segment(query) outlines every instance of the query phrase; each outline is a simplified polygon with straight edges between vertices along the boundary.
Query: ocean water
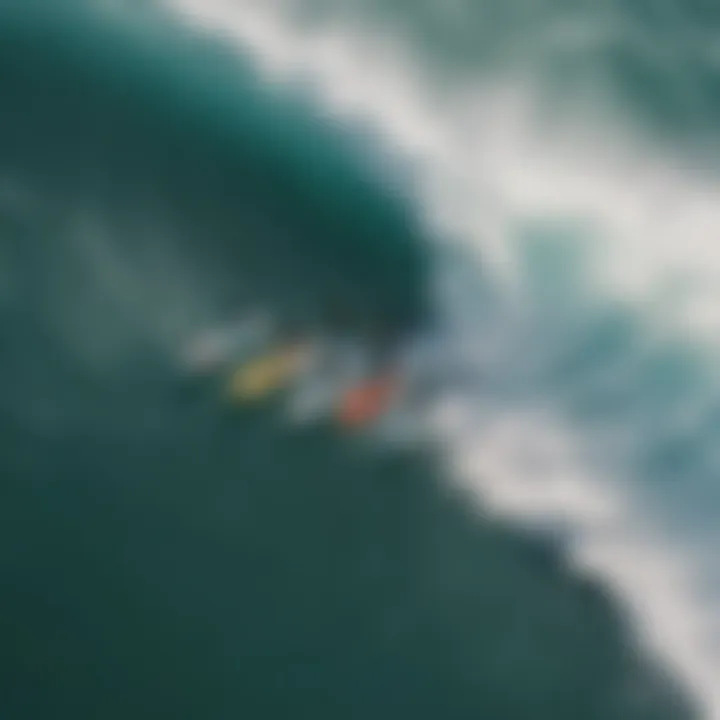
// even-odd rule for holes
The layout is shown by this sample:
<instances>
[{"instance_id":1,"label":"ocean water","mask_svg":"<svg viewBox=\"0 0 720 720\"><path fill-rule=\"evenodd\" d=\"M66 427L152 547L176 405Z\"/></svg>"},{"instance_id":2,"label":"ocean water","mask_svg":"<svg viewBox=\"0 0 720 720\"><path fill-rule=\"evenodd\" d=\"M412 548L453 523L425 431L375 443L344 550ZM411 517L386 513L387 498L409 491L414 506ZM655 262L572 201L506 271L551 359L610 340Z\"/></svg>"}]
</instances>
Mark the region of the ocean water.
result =
<instances>
[{"instance_id":1,"label":"ocean water","mask_svg":"<svg viewBox=\"0 0 720 720\"><path fill-rule=\"evenodd\" d=\"M717 11L705 4L416 1L207 0L0 2L0 521L3 593L0 713L3 718L369 718L720 718L718 551L718 348L720 256L713 243L720 220L717 162ZM178 371L178 356L195 333L258 309L295 324L321 325L339 333L429 326L434 370L448 381L421 417L398 414L366 437L347 436L324 422L298 426L281 400L248 412L227 406L214 379L192 382Z\"/></svg>"}]
</instances>

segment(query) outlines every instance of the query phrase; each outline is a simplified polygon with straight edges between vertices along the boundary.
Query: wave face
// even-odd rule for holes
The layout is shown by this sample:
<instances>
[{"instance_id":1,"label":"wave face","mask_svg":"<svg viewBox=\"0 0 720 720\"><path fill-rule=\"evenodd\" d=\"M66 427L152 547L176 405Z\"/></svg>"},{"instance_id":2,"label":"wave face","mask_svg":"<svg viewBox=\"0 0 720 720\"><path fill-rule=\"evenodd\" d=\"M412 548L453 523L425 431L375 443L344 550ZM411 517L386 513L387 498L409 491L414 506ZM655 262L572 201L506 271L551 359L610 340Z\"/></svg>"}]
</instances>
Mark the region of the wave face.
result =
<instances>
[{"instance_id":1,"label":"wave face","mask_svg":"<svg viewBox=\"0 0 720 720\"><path fill-rule=\"evenodd\" d=\"M4 718L74 717L314 717L669 718L720 717L716 645L717 470L716 291L716 200L712 39L698 9L628 7L476 2L354 3L206 0L98 4L79 1L7 3L0 9L0 326L4 372L0 380L2 569L9 589L3 660L12 689L0 708ZM342 322L341 328L415 327L431 314L438 328L436 367L464 372L424 419L434 442L426 447L400 447L391 427L368 443L347 440L325 425L300 429L278 421L279 407L236 414L217 401L216 387L187 387L174 370L178 349L195 332L259 306L292 323Z\"/></svg>"}]
</instances>

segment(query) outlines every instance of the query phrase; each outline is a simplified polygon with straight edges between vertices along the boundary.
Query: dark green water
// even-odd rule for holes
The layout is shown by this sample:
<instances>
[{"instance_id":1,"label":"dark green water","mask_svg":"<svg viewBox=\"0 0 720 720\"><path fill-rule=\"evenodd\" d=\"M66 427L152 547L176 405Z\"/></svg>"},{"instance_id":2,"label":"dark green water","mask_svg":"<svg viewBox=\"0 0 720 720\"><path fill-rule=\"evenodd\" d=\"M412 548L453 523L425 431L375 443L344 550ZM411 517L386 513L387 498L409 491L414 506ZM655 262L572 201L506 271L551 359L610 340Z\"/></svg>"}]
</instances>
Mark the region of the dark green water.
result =
<instances>
[{"instance_id":1,"label":"dark green water","mask_svg":"<svg viewBox=\"0 0 720 720\"><path fill-rule=\"evenodd\" d=\"M342 129L311 119L302 103L274 98L218 46L156 28L137 34L57 9L49 14L0 13L0 418L0 550L2 581L0 717L12 720L47 718L542 718L694 718L678 690L634 650L621 617L599 587L569 574L551 551L516 537L451 492L430 455L370 450L323 427L303 431L279 426L272 408L242 415L218 404L213 388L190 386L175 375L170 361L184 333L248 305L262 304L290 318L321 317L334 307L346 308L355 323L412 323L427 311L427 257L422 236L399 193L384 185Z\"/></svg>"}]
</instances>

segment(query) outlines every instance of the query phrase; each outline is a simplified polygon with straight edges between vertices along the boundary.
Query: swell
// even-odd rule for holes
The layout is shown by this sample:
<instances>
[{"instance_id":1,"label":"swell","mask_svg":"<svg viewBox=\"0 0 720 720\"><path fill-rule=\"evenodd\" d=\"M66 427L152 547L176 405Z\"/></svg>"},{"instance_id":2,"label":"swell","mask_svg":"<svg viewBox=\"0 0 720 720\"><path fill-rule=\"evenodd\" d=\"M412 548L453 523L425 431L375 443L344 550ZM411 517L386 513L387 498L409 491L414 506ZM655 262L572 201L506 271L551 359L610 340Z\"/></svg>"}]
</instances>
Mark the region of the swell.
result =
<instances>
[{"instance_id":1,"label":"swell","mask_svg":"<svg viewBox=\"0 0 720 720\"><path fill-rule=\"evenodd\" d=\"M13 709L121 717L150 707L147 713L199 717L289 712L316 717L367 715L538 717L686 717L684 701L627 651L623 623L596 585L572 578L554 553L523 544L455 498L428 473L429 458L363 454L320 431L299 436L279 430L267 416L237 418L168 393L167 368L157 367L157 349L170 352L187 330L255 301L297 314L345 301L373 318L413 318L423 306L423 256L412 219L363 181L324 155L331 132L315 134L313 122L289 130L281 101L268 99L214 43L187 39L181 51L133 37L132 60L124 55L127 40L91 23L63 26L44 21L3 25L2 74L7 107L2 126L4 251L16 272L3 312L13 362L4 382L2 464L8 471L2 548L21 622L6 621L19 662L13 666ZM44 696L29 692L39 662L47 674ZM113 708L108 688L119 690Z\"/></svg>"}]
</instances>

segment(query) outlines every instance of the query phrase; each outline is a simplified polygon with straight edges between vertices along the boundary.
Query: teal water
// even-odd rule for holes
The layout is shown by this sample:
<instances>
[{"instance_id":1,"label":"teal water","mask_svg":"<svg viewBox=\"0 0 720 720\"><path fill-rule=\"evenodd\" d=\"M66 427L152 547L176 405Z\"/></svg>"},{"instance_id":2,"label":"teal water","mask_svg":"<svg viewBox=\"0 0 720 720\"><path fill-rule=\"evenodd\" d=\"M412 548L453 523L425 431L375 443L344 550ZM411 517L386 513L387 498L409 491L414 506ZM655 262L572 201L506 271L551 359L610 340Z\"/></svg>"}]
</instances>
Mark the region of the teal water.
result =
<instances>
[{"instance_id":1,"label":"teal water","mask_svg":"<svg viewBox=\"0 0 720 720\"><path fill-rule=\"evenodd\" d=\"M219 42L140 15L128 22L75 3L36 13L15 5L0 9L0 337L3 374L0 383L0 519L3 595L0 713L3 718L251 717L648 718L699 718L691 692L636 644L631 624L606 586L571 570L555 547L520 533L453 488L444 465L431 447L407 450L360 443L325 426L299 429L278 422L279 406L241 413L222 405L213 387L189 384L174 369L178 349L192 332L257 305L297 323L342 317L354 328L413 325L433 310L433 241L391 168L377 167L363 137L302 99L268 88L251 63ZM559 368L563 378L592 364L577 361L589 342Z\"/></svg>"}]
</instances>

